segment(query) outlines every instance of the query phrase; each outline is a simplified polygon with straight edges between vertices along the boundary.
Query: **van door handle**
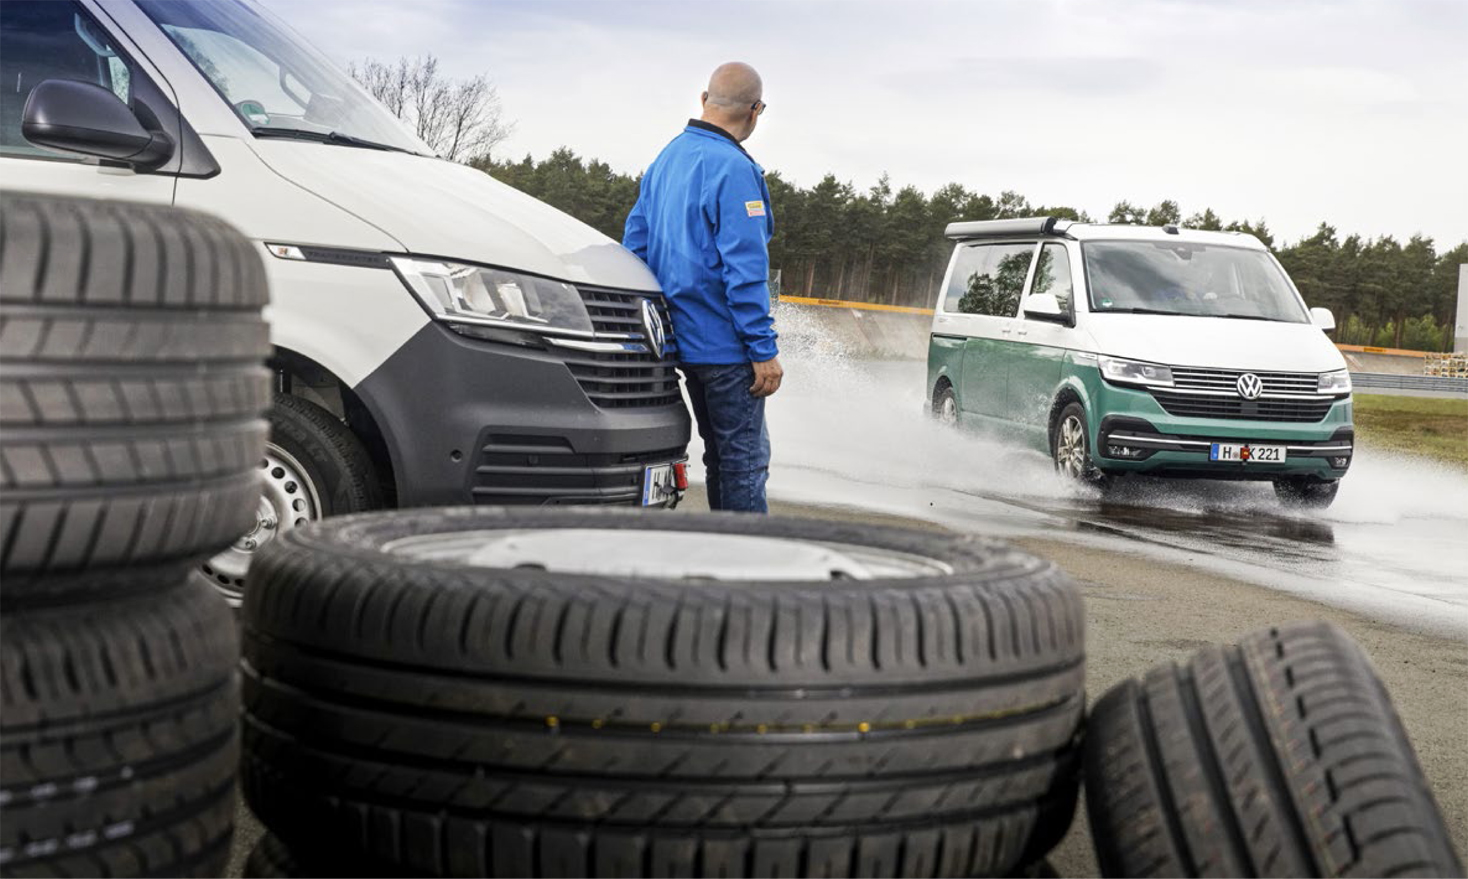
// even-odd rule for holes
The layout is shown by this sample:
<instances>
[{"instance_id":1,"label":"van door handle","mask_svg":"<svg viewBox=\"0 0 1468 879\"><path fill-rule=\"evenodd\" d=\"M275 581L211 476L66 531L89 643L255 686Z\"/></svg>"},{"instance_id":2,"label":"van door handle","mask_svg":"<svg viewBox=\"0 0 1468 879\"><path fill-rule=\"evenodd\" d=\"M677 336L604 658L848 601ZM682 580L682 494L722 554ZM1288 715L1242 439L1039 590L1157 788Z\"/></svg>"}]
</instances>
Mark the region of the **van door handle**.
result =
<instances>
[{"instance_id":1,"label":"van door handle","mask_svg":"<svg viewBox=\"0 0 1468 879\"><path fill-rule=\"evenodd\" d=\"M1004 335L1009 335L1013 333L1013 328L1009 326L1001 327L1000 333Z\"/></svg>"},{"instance_id":2,"label":"van door handle","mask_svg":"<svg viewBox=\"0 0 1468 879\"><path fill-rule=\"evenodd\" d=\"M1027 328L1023 328L1015 330L1015 335L1022 336L1027 336L1029 332Z\"/></svg>"}]
</instances>

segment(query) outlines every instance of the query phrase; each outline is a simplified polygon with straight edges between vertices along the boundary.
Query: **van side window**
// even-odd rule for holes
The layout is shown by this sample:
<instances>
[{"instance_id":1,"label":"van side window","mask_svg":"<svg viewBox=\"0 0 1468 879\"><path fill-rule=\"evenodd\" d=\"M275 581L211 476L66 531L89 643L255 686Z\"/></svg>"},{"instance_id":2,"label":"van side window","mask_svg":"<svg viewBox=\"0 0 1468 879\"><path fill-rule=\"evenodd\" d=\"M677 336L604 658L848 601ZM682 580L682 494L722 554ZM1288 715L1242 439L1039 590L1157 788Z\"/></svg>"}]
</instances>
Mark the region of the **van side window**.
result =
<instances>
[{"instance_id":1,"label":"van side window","mask_svg":"<svg viewBox=\"0 0 1468 879\"><path fill-rule=\"evenodd\" d=\"M1016 315L1035 247L1033 243L1002 243L964 246L958 253L944 301L944 310L953 313L1012 317Z\"/></svg>"},{"instance_id":2,"label":"van side window","mask_svg":"<svg viewBox=\"0 0 1468 879\"><path fill-rule=\"evenodd\" d=\"M1051 242L1043 247L1039 256L1032 288L1032 294L1050 293L1054 295L1059 302L1063 314L1073 314L1073 305L1074 293L1068 253L1064 245Z\"/></svg>"},{"instance_id":3,"label":"van side window","mask_svg":"<svg viewBox=\"0 0 1468 879\"><path fill-rule=\"evenodd\" d=\"M60 154L30 145L23 137L21 127L25 103L33 87L47 79L76 80L98 84L113 91L125 103L130 100L131 68L129 62L111 43L103 30L76 3L59 0L6 0L0 7L0 153L64 159Z\"/></svg>"}]
</instances>

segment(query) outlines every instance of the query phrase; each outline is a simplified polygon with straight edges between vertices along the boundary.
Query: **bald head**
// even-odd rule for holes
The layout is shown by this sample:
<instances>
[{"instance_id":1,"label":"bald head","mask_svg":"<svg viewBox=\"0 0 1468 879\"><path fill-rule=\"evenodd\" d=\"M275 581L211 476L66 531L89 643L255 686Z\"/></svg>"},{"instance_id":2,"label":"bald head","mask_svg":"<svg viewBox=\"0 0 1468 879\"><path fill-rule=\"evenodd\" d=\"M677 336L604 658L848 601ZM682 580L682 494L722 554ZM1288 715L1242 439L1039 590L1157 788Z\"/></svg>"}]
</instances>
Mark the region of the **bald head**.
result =
<instances>
[{"instance_id":1,"label":"bald head","mask_svg":"<svg viewBox=\"0 0 1468 879\"><path fill-rule=\"evenodd\" d=\"M742 142L753 132L759 113L762 109L763 87L761 78L751 65L740 62L727 62L716 68L710 78L707 90L702 97L704 110L703 119L719 126Z\"/></svg>"}]
</instances>

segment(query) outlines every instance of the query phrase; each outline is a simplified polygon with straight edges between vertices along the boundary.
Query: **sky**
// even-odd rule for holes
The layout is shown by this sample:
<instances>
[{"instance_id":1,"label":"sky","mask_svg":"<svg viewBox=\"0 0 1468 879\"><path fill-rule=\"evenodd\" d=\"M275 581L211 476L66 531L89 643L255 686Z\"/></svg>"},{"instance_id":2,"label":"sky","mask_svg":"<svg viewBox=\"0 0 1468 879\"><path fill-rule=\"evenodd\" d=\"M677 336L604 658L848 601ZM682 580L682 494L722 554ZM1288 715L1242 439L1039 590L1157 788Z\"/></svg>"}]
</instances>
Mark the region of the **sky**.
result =
<instances>
[{"instance_id":1,"label":"sky","mask_svg":"<svg viewBox=\"0 0 1468 879\"><path fill-rule=\"evenodd\" d=\"M1264 219L1285 242L1304 237L1325 219L1344 234L1434 237L1442 249L1468 239L1468 2L1459 0L890 0L875 3L834 0L310 0L263 1L336 61L434 53L450 76L485 74L495 83L515 132L496 158L542 157L561 145L636 175L697 110L709 72L721 61L745 60L762 72L768 109L747 147L763 166L804 187L829 173L864 190L886 172L895 188L911 184L927 192L952 181L992 195L1015 189L1035 204L1070 205L1102 219L1119 199L1147 206L1173 198L1187 215L1209 206L1225 219Z\"/></svg>"}]
</instances>

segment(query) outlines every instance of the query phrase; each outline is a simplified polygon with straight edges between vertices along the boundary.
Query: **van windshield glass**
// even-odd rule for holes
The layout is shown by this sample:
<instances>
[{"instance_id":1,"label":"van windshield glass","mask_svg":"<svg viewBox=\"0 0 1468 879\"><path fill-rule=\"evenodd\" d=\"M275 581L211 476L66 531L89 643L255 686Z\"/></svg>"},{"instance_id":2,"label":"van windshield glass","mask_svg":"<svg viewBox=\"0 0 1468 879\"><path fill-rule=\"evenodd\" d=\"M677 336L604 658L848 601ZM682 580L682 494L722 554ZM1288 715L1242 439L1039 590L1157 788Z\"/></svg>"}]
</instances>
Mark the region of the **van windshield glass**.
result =
<instances>
[{"instance_id":1,"label":"van windshield glass","mask_svg":"<svg viewBox=\"0 0 1468 879\"><path fill-rule=\"evenodd\" d=\"M1083 246L1092 312L1149 313L1307 323L1309 316L1281 271L1266 252L1244 248L1187 242L1123 241L1084 242Z\"/></svg>"},{"instance_id":2,"label":"van windshield glass","mask_svg":"<svg viewBox=\"0 0 1468 879\"><path fill-rule=\"evenodd\" d=\"M204 2L197 0L138 0L138 5L199 70L257 136L302 139L349 146L386 148L427 155L433 152L344 73L268 14L239 0Z\"/></svg>"}]
</instances>

